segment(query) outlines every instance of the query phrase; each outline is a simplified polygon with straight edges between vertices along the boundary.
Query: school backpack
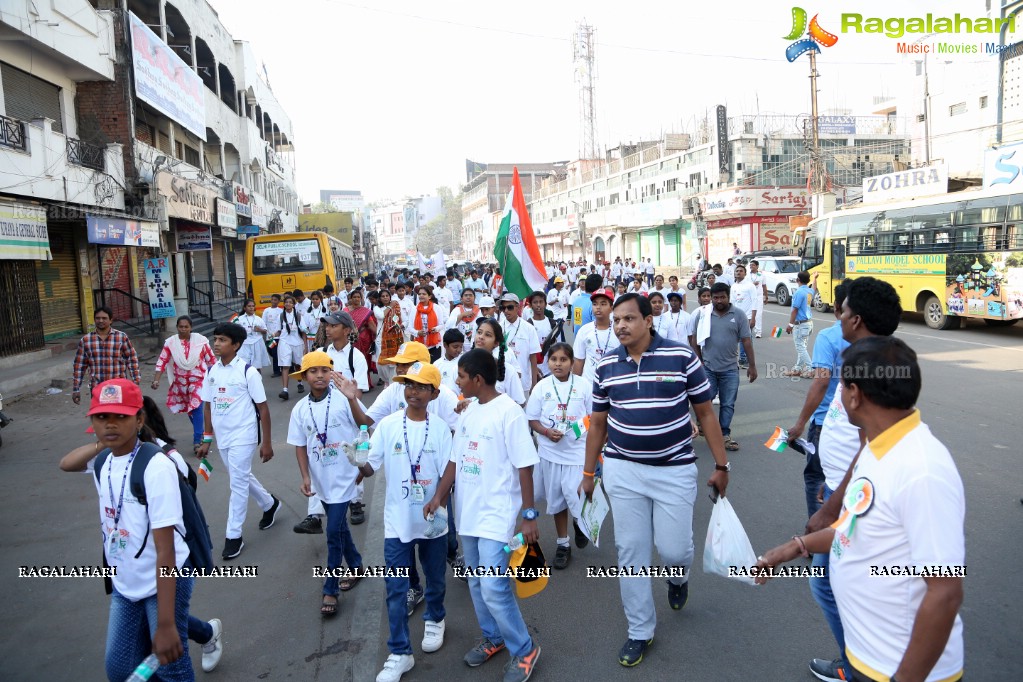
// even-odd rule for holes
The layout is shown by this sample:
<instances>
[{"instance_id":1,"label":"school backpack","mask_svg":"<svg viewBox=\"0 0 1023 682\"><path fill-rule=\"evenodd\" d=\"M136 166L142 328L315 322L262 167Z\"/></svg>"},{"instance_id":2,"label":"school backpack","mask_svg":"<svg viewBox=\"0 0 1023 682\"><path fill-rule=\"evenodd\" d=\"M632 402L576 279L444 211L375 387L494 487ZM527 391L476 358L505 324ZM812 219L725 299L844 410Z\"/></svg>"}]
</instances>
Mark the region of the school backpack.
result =
<instances>
[{"instance_id":1,"label":"school backpack","mask_svg":"<svg viewBox=\"0 0 1023 682\"><path fill-rule=\"evenodd\" d=\"M212 542L207 522L196 494L197 479L194 472L186 461L187 476L182 475L176 464L171 460L177 474L185 532L183 537L189 550L188 562L193 569L213 570ZM141 445L133 463L129 478L129 489L142 505L148 506L144 477L145 469L154 456L169 456L170 446L161 449L157 444L145 442ZM94 466L94 473L98 482L104 464L111 451L108 447L97 455ZM147 544L150 530L148 526L140 548L134 558L139 559ZM109 594L112 586L108 584L107 593Z\"/></svg>"}]
</instances>

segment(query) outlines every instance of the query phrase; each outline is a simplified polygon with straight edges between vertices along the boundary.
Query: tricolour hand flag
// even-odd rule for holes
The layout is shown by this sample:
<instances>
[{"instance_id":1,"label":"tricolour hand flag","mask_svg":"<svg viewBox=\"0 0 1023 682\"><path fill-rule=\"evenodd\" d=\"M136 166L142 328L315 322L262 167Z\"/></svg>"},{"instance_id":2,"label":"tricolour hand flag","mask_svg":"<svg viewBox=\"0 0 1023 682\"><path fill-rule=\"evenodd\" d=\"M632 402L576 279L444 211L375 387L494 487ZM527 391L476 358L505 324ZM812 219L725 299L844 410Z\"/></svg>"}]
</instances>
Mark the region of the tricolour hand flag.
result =
<instances>
[{"instance_id":1,"label":"tricolour hand flag","mask_svg":"<svg viewBox=\"0 0 1023 682\"><path fill-rule=\"evenodd\" d=\"M199 475L203 477L207 482L210 480L210 476L213 470L213 468L206 458L203 458L198 469Z\"/></svg>"},{"instance_id":2,"label":"tricolour hand flag","mask_svg":"<svg viewBox=\"0 0 1023 682\"><path fill-rule=\"evenodd\" d=\"M779 326L773 326L771 333L771 337L776 338L780 338L783 333L783 328Z\"/></svg>"},{"instance_id":3,"label":"tricolour hand flag","mask_svg":"<svg viewBox=\"0 0 1023 682\"><path fill-rule=\"evenodd\" d=\"M238 319L241 316L237 313L235 313L229 318L228 322L231 323L235 323Z\"/></svg>"},{"instance_id":4,"label":"tricolour hand flag","mask_svg":"<svg viewBox=\"0 0 1023 682\"><path fill-rule=\"evenodd\" d=\"M590 416L586 415L582 419L572 422L569 426L569 432L574 435L576 440L582 438L588 430L590 422Z\"/></svg>"},{"instance_id":5,"label":"tricolour hand flag","mask_svg":"<svg viewBox=\"0 0 1023 682\"><path fill-rule=\"evenodd\" d=\"M765 442L765 446L769 449L778 452L784 451L788 446L788 434L786 430L777 426L771 437Z\"/></svg>"}]
</instances>

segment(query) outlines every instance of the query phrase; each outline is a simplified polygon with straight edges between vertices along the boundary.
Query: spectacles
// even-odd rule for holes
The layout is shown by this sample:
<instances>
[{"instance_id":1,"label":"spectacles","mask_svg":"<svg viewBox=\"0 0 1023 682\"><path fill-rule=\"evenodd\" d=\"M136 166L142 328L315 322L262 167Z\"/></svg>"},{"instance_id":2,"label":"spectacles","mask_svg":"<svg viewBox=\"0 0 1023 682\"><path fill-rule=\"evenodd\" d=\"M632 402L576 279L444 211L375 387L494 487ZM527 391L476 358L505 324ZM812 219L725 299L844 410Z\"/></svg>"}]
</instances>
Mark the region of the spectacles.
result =
<instances>
[{"instance_id":1,"label":"spectacles","mask_svg":"<svg viewBox=\"0 0 1023 682\"><path fill-rule=\"evenodd\" d=\"M513 304L511 305L506 305L501 307L502 310L507 311L512 310L516 310L517 306Z\"/></svg>"},{"instance_id":2,"label":"spectacles","mask_svg":"<svg viewBox=\"0 0 1023 682\"><path fill-rule=\"evenodd\" d=\"M429 390L433 388L433 386L429 384L423 384L415 382L409 381L404 382L406 389L410 389L414 392L424 392Z\"/></svg>"}]
</instances>

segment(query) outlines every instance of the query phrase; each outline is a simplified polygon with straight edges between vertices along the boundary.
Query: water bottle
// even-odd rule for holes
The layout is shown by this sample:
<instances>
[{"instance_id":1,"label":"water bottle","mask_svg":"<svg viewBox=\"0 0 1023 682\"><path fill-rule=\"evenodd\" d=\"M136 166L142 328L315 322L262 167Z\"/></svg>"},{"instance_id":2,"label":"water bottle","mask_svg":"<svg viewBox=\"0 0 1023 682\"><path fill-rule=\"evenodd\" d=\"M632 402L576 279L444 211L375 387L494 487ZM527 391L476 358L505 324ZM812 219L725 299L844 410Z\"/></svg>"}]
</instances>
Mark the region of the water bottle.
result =
<instances>
[{"instance_id":1,"label":"water bottle","mask_svg":"<svg viewBox=\"0 0 1023 682\"><path fill-rule=\"evenodd\" d=\"M509 554L524 546L524 539L522 533L516 533L511 539L508 544L503 547L504 551Z\"/></svg>"},{"instance_id":2,"label":"water bottle","mask_svg":"<svg viewBox=\"0 0 1023 682\"><path fill-rule=\"evenodd\" d=\"M370 438L367 425L361 425L359 434L356 440L356 448L355 459L360 466L368 462L370 450Z\"/></svg>"},{"instance_id":3,"label":"water bottle","mask_svg":"<svg viewBox=\"0 0 1023 682\"><path fill-rule=\"evenodd\" d=\"M432 539L438 537L443 534L448 530L448 516L446 508L441 507L426 517L428 525L424 533L427 539Z\"/></svg>"},{"instance_id":4,"label":"water bottle","mask_svg":"<svg viewBox=\"0 0 1023 682\"><path fill-rule=\"evenodd\" d=\"M160 666L158 658L155 654L150 654L143 662L138 665L126 682L148 682Z\"/></svg>"}]
</instances>

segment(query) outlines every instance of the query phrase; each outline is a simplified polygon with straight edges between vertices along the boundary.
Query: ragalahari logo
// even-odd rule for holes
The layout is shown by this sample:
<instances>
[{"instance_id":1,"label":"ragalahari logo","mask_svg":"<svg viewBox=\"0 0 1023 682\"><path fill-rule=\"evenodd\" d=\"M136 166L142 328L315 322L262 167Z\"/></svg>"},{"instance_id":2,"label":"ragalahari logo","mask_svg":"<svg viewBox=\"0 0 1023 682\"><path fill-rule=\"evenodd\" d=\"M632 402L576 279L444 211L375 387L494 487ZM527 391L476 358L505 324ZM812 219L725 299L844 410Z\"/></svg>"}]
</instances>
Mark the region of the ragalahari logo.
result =
<instances>
[{"instance_id":1,"label":"ragalahari logo","mask_svg":"<svg viewBox=\"0 0 1023 682\"><path fill-rule=\"evenodd\" d=\"M792 7L792 30L784 39L789 40L797 40L785 50L786 57L789 62L793 62L804 54L811 51L820 52L820 46L830 47L836 44L838 40L837 36L821 28L818 22L818 15L814 15L807 30L807 12L799 7ZM805 33L809 33L807 37L800 39Z\"/></svg>"}]
</instances>

